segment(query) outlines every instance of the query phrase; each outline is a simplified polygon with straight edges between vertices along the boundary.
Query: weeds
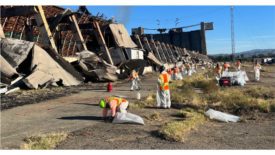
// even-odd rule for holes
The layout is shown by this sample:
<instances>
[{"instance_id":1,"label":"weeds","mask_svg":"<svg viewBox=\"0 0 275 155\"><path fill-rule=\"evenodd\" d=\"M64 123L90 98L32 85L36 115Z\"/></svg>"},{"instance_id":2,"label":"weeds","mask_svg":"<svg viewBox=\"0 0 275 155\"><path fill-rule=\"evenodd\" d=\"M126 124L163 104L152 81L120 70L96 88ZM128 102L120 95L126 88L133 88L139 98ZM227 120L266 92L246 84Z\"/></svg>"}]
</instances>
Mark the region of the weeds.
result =
<instances>
[{"instance_id":1,"label":"weeds","mask_svg":"<svg viewBox=\"0 0 275 155\"><path fill-rule=\"evenodd\" d=\"M34 150L41 150L54 149L60 142L64 141L67 137L67 133L61 132L57 132L59 133L52 133L44 135L32 136L28 137L24 139L25 143L21 146L21 149Z\"/></svg>"},{"instance_id":2,"label":"weeds","mask_svg":"<svg viewBox=\"0 0 275 155\"><path fill-rule=\"evenodd\" d=\"M151 94L149 95L144 99L146 100L141 101L143 100L138 100L133 103L130 104L129 107L135 109L139 109L144 108L148 106L154 106L156 103L156 96L155 94Z\"/></svg>"},{"instance_id":3,"label":"weeds","mask_svg":"<svg viewBox=\"0 0 275 155\"><path fill-rule=\"evenodd\" d=\"M184 142L186 135L192 130L196 130L198 126L199 125L205 122L206 119L205 119L204 115L191 109L180 110L180 115L182 115L185 119L186 120L179 121L175 121L167 123L163 126L161 128L159 131L159 132L164 138L168 140L180 142Z\"/></svg>"},{"instance_id":4,"label":"weeds","mask_svg":"<svg viewBox=\"0 0 275 155\"><path fill-rule=\"evenodd\" d=\"M161 121L162 120L161 117L160 113L155 111L154 112L154 113L146 117L148 120L155 121Z\"/></svg>"}]
</instances>

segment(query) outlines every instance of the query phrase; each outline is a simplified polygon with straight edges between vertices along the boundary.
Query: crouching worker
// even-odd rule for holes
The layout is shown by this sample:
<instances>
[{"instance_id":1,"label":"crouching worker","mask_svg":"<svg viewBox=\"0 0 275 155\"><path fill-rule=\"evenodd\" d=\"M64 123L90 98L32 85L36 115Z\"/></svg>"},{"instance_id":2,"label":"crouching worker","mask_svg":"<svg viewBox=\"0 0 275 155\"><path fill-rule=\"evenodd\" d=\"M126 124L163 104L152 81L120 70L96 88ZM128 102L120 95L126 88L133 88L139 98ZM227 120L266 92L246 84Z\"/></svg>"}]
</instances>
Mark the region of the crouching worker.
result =
<instances>
[{"instance_id":1,"label":"crouching worker","mask_svg":"<svg viewBox=\"0 0 275 155\"><path fill-rule=\"evenodd\" d=\"M114 118L117 112L126 113L128 112L126 111L128 107L129 102L126 99L117 97L107 97L105 98L100 100L99 105L103 110L102 112L104 121L113 121ZM109 110L111 110L111 116L108 117L107 115Z\"/></svg>"},{"instance_id":2,"label":"crouching worker","mask_svg":"<svg viewBox=\"0 0 275 155\"><path fill-rule=\"evenodd\" d=\"M157 107L162 108L170 108L171 106L170 94L169 85L170 76L169 75L165 70L165 67L163 66L161 66L159 72L160 70L160 74L158 80L158 88L156 97L157 101Z\"/></svg>"}]
</instances>

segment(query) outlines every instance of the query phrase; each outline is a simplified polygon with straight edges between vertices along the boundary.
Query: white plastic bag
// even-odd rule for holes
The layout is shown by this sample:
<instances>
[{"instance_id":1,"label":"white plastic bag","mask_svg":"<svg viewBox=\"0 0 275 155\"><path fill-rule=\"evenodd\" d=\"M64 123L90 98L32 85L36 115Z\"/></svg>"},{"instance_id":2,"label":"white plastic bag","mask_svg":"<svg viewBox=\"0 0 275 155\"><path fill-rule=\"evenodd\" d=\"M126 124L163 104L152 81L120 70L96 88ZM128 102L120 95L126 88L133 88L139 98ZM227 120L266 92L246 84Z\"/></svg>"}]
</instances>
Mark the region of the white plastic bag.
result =
<instances>
[{"instance_id":1,"label":"white plastic bag","mask_svg":"<svg viewBox=\"0 0 275 155\"><path fill-rule=\"evenodd\" d=\"M238 122L240 118L240 117L225 113L211 109L209 109L206 113L205 111L205 115L209 117L211 118L209 119L213 119L225 122Z\"/></svg>"},{"instance_id":2,"label":"white plastic bag","mask_svg":"<svg viewBox=\"0 0 275 155\"><path fill-rule=\"evenodd\" d=\"M144 125L144 121L143 120L140 116L130 113L126 112L128 113L123 113L117 112L115 117L112 123L122 124L123 123L131 123Z\"/></svg>"}]
</instances>

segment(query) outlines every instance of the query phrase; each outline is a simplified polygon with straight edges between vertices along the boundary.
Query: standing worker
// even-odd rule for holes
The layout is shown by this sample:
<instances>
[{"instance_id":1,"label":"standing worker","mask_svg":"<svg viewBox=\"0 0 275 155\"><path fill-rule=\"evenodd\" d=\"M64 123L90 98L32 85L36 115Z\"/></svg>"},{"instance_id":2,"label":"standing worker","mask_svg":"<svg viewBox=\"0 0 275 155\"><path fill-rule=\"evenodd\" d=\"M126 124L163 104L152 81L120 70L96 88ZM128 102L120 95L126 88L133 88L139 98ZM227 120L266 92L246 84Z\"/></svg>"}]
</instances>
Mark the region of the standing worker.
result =
<instances>
[{"instance_id":1,"label":"standing worker","mask_svg":"<svg viewBox=\"0 0 275 155\"><path fill-rule=\"evenodd\" d=\"M108 115L108 110L111 110L111 117L109 117L109 119L111 122L114 118L116 114L116 112L127 113L127 110L126 112L129 103L126 99L117 97L110 96L112 97L107 97L103 99L100 100L99 105L99 106L104 109L103 110L102 115L103 113L103 118L106 122L108 120L107 113Z\"/></svg>"},{"instance_id":2,"label":"standing worker","mask_svg":"<svg viewBox=\"0 0 275 155\"><path fill-rule=\"evenodd\" d=\"M260 81L260 70L262 69L260 64L257 62L256 62L254 66L255 78L256 81Z\"/></svg>"},{"instance_id":3,"label":"standing worker","mask_svg":"<svg viewBox=\"0 0 275 155\"><path fill-rule=\"evenodd\" d=\"M220 79L222 76L222 67L218 62L215 68L215 72L217 76L217 79Z\"/></svg>"},{"instance_id":4,"label":"standing worker","mask_svg":"<svg viewBox=\"0 0 275 155\"><path fill-rule=\"evenodd\" d=\"M191 63L187 63L186 67L188 76L191 76L192 74Z\"/></svg>"},{"instance_id":5,"label":"standing worker","mask_svg":"<svg viewBox=\"0 0 275 155\"><path fill-rule=\"evenodd\" d=\"M230 67L229 63L225 62L223 66L224 72L228 72L229 67Z\"/></svg>"},{"instance_id":6,"label":"standing worker","mask_svg":"<svg viewBox=\"0 0 275 155\"><path fill-rule=\"evenodd\" d=\"M169 81L170 79L168 74L165 70L165 67L163 66L161 66L159 72L160 70L160 74L158 80L158 88L156 97L157 101L157 107L162 108L170 108L171 106L170 94L169 85Z\"/></svg>"},{"instance_id":7,"label":"standing worker","mask_svg":"<svg viewBox=\"0 0 275 155\"><path fill-rule=\"evenodd\" d=\"M241 63L239 59L236 63L237 71L240 71L241 69Z\"/></svg>"},{"instance_id":8,"label":"standing worker","mask_svg":"<svg viewBox=\"0 0 275 155\"><path fill-rule=\"evenodd\" d=\"M176 63L174 69L174 74L175 80L182 80L182 75L181 75L179 67L177 67Z\"/></svg>"},{"instance_id":9,"label":"standing worker","mask_svg":"<svg viewBox=\"0 0 275 155\"><path fill-rule=\"evenodd\" d=\"M138 86L139 77L138 74L134 69L131 73L130 77L131 83L131 91L136 90L140 89L139 88L139 84Z\"/></svg>"}]
</instances>

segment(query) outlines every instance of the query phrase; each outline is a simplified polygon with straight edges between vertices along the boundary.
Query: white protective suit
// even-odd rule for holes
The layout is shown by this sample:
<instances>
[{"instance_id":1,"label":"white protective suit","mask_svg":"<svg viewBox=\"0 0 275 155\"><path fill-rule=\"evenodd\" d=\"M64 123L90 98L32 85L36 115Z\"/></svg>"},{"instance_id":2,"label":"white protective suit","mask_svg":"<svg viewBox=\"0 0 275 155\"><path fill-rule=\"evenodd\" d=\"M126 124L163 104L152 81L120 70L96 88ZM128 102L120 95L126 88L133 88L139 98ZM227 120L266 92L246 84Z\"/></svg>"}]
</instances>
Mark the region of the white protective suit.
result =
<instances>
[{"instance_id":1,"label":"white protective suit","mask_svg":"<svg viewBox=\"0 0 275 155\"><path fill-rule=\"evenodd\" d=\"M260 74L261 66L255 66L254 69L255 75L255 79L256 81L260 81Z\"/></svg>"},{"instance_id":2,"label":"white protective suit","mask_svg":"<svg viewBox=\"0 0 275 155\"><path fill-rule=\"evenodd\" d=\"M166 108L170 108L171 106L170 94L170 90L160 90L160 86L162 85L162 81L159 77L158 80L158 84L156 97L157 103L157 107ZM164 71L160 74L168 74L168 73ZM170 80L168 77L168 84Z\"/></svg>"}]
</instances>

